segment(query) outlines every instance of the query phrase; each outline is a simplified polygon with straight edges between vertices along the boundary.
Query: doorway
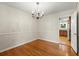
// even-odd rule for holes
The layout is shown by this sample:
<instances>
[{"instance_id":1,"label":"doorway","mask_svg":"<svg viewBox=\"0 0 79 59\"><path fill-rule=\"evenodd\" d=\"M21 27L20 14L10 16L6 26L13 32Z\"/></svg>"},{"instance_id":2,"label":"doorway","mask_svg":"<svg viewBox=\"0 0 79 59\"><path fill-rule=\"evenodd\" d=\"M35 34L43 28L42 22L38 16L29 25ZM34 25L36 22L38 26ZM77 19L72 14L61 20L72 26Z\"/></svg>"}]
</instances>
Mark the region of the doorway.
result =
<instances>
[{"instance_id":1,"label":"doorway","mask_svg":"<svg viewBox=\"0 0 79 59\"><path fill-rule=\"evenodd\" d=\"M70 46L71 44L71 16L66 16L68 17L63 17L59 18L59 40L61 44L65 44Z\"/></svg>"}]
</instances>

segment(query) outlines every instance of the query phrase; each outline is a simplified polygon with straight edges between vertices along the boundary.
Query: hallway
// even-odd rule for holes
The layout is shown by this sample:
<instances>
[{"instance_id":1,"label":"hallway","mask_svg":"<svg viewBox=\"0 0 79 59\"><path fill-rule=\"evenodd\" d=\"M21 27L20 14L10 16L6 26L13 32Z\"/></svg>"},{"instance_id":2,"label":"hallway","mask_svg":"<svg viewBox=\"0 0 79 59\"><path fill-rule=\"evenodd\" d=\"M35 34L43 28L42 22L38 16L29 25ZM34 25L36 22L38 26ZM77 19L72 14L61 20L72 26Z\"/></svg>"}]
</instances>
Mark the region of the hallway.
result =
<instances>
[{"instance_id":1,"label":"hallway","mask_svg":"<svg viewBox=\"0 0 79 59\"><path fill-rule=\"evenodd\" d=\"M71 42L69 41L67 37L60 37L59 40L61 44L65 44L69 46L71 46Z\"/></svg>"}]
</instances>

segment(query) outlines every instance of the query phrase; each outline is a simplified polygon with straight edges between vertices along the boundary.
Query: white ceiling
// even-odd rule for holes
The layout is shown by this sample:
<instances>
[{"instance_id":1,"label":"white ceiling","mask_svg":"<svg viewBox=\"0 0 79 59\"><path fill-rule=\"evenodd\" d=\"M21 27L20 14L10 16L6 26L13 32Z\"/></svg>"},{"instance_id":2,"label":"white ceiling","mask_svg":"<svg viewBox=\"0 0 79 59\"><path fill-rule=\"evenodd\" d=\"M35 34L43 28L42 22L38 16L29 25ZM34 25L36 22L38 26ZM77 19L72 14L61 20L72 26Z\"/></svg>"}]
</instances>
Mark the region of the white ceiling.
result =
<instances>
[{"instance_id":1,"label":"white ceiling","mask_svg":"<svg viewBox=\"0 0 79 59\"><path fill-rule=\"evenodd\" d=\"M40 10L42 10L47 14L54 13L66 10L73 9L75 7L77 3L75 2L40 2L39 6ZM5 2L5 4L15 7L28 12L31 13L32 13L32 12L36 7L36 2Z\"/></svg>"}]
</instances>

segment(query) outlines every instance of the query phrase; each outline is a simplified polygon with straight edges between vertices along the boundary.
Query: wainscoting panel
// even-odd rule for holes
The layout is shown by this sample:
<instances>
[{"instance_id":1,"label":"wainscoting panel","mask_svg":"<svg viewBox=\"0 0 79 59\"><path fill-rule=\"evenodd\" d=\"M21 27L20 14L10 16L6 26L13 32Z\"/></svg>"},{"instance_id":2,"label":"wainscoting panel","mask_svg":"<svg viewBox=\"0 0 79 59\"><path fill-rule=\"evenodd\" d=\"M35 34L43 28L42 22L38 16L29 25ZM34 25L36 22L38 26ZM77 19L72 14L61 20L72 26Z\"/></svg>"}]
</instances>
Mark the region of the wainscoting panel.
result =
<instances>
[{"instance_id":1,"label":"wainscoting panel","mask_svg":"<svg viewBox=\"0 0 79 59\"><path fill-rule=\"evenodd\" d=\"M33 33L32 35L32 32L18 32L14 33L5 33L1 35L0 36L0 52L2 52L9 49L13 48L26 43L36 39L36 37Z\"/></svg>"}]
</instances>

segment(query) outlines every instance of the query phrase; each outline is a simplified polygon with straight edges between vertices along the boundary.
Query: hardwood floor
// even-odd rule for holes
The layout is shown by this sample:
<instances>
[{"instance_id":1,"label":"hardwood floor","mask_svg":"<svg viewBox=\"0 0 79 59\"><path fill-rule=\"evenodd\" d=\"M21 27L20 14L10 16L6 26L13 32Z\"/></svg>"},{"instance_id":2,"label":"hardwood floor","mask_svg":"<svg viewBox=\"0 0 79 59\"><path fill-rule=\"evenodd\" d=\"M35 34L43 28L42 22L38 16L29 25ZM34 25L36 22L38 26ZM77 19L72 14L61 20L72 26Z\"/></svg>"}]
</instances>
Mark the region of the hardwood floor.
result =
<instances>
[{"instance_id":1,"label":"hardwood floor","mask_svg":"<svg viewBox=\"0 0 79 59\"><path fill-rule=\"evenodd\" d=\"M67 37L60 36L59 39L60 39L60 43L65 44L71 46L71 42L69 41Z\"/></svg>"},{"instance_id":2,"label":"hardwood floor","mask_svg":"<svg viewBox=\"0 0 79 59\"><path fill-rule=\"evenodd\" d=\"M59 44L55 43L42 40L38 39L36 40L21 46L15 48L4 52L0 53L0 56L75 56L76 55L71 47L64 44Z\"/></svg>"}]
</instances>

